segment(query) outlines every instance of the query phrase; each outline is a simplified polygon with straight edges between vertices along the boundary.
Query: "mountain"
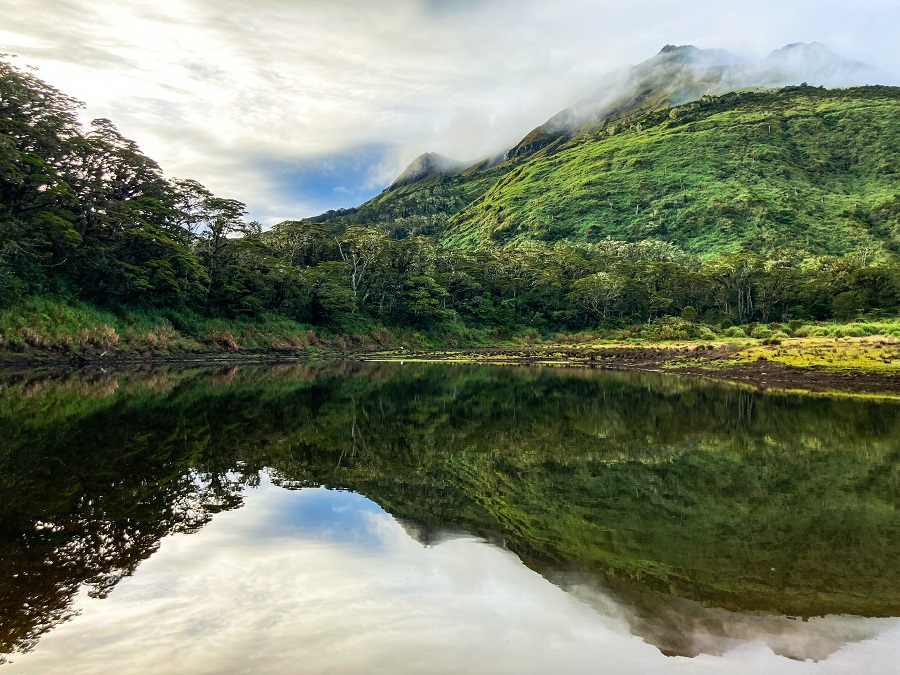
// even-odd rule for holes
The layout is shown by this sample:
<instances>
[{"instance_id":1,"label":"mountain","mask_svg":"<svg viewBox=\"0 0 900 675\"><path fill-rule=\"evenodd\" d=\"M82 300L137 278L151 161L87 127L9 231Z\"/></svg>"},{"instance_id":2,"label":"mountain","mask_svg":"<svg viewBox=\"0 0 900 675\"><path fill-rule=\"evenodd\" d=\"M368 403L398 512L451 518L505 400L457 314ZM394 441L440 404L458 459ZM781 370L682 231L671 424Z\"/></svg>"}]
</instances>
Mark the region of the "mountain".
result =
<instances>
[{"instance_id":1,"label":"mountain","mask_svg":"<svg viewBox=\"0 0 900 675\"><path fill-rule=\"evenodd\" d=\"M745 92L710 98L657 112L627 123L598 126L536 154L447 221L442 233L445 243L478 247L534 240L595 241L609 237L631 241L662 239L699 254L741 248L766 252L789 247L817 254L841 254L868 244L900 250L900 89L876 87L828 90L808 86L761 92Z\"/></svg>"},{"instance_id":2,"label":"mountain","mask_svg":"<svg viewBox=\"0 0 900 675\"><path fill-rule=\"evenodd\" d=\"M608 121L633 117L664 107L680 104L729 87L720 85L727 71L741 63L739 58L723 50L702 50L690 45L684 46L667 45L657 55L637 66L608 74L592 93L556 115L530 133L505 154L507 159L528 156L559 139L570 137L586 126L602 120Z\"/></svg>"},{"instance_id":3,"label":"mountain","mask_svg":"<svg viewBox=\"0 0 900 675\"><path fill-rule=\"evenodd\" d=\"M763 63L764 67L796 77L801 76L810 84L834 87L874 83L873 78L877 72L865 63L847 59L833 53L823 43L813 43L793 43L772 52Z\"/></svg>"},{"instance_id":4,"label":"mountain","mask_svg":"<svg viewBox=\"0 0 900 675\"><path fill-rule=\"evenodd\" d=\"M559 138L570 137L596 123L633 118L666 107L678 106L708 95L720 95L738 90L779 88L804 82L815 85L842 86L869 84L872 69L862 63L851 61L832 53L821 43L804 44L798 43L776 50L761 62L749 62L723 49L700 49L692 45L666 45L657 55L639 65L609 74L591 94L564 110L530 133L516 146L507 153L506 158L528 155Z\"/></svg>"},{"instance_id":5,"label":"mountain","mask_svg":"<svg viewBox=\"0 0 900 675\"><path fill-rule=\"evenodd\" d=\"M866 244L897 247L896 176L889 168L897 165L897 92L885 87L826 91L805 85L849 86L869 83L876 72L864 64L838 56L819 43L787 45L759 61L748 61L724 50L668 45L646 62L606 75L593 92L533 130L503 155L466 167L432 154L422 155L383 193L354 210L315 219L337 230L352 223L382 227L400 236L430 233L455 246L514 245L526 240L663 239L700 253L738 247L771 249L792 244L817 253L839 253Z\"/></svg>"},{"instance_id":6,"label":"mountain","mask_svg":"<svg viewBox=\"0 0 900 675\"><path fill-rule=\"evenodd\" d=\"M458 174L467 167L467 163L452 160L435 153L424 153L415 159L393 183L387 190L392 191L405 185L428 182L438 182L446 177Z\"/></svg>"}]
</instances>

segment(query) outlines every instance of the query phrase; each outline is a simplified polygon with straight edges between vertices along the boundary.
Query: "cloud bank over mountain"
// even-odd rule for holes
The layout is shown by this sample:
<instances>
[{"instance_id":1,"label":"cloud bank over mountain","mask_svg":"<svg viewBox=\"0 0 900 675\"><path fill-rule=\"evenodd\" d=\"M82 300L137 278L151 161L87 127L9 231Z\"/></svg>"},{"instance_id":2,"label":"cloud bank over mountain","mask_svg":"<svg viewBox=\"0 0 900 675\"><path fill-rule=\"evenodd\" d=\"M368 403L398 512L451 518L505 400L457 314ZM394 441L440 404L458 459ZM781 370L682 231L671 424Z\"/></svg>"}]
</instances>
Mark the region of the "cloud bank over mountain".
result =
<instances>
[{"instance_id":1,"label":"cloud bank over mountain","mask_svg":"<svg viewBox=\"0 0 900 675\"><path fill-rule=\"evenodd\" d=\"M88 103L87 117L109 117L172 176L197 178L219 194L247 201L253 215L267 223L358 203L388 185L415 158L427 150L465 161L509 149L527 132L598 89L605 75L643 61L668 43L726 48L739 60L758 61L783 44L820 41L845 58L875 65L878 82L900 83L900 50L889 26L900 24L900 6L885 2L759 1L736 4L705 0L638 0L634 2L459 0L263 0L253 4L215 0L161 0L103 4L82 0L4 0L4 21L0 29L0 52L18 54L17 63L38 66L41 78ZM787 65L797 55L787 52L775 57Z\"/></svg>"}]
</instances>

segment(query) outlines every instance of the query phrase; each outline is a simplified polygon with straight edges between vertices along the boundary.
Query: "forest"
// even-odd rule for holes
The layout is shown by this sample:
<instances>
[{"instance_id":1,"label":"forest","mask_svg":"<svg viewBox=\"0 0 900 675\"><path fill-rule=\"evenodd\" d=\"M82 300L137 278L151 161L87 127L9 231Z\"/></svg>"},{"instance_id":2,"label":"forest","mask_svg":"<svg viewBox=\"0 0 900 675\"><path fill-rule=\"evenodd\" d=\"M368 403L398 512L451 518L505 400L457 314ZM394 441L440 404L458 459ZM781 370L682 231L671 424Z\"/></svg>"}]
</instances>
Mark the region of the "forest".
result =
<instances>
[{"instance_id":1,"label":"forest","mask_svg":"<svg viewBox=\"0 0 900 675\"><path fill-rule=\"evenodd\" d=\"M769 248L730 246L700 252L656 236L618 237L604 230L602 237L466 244L381 223L337 223L322 218L282 222L267 230L247 218L246 206L238 200L217 196L195 180L171 179L109 120L97 119L85 129L79 122L80 103L49 85L29 71L0 60L0 347L11 351L38 346L48 339L31 323L52 323L60 307L76 307L129 321L145 320L164 331L228 343L228 321L263 325L287 321L291 332L302 328L354 334L383 329L409 329L433 335L486 331L497 338L527 332L543 335L636 326L649 337L702 336L704 329L764 337L813 321L890 317L900 309L900 258L889 244L856 245L839 255L787 244ZM900 194L881 208L882 228L900 213ZM646 125L674 119L657 113ZM760 107L765 93L752 100Z\"/></svg>"}]
</instances>

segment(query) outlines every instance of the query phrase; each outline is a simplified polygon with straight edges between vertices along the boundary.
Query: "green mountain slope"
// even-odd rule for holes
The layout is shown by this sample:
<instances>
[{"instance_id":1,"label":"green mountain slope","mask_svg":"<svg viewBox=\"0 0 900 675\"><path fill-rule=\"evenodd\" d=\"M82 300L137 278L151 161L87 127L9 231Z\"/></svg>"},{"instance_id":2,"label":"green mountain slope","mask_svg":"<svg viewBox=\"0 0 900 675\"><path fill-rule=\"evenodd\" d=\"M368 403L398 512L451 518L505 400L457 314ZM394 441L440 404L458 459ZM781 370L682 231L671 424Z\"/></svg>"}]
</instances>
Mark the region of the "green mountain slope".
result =
<instances>
[{"instance_id":1,"label":"green mountain slope","mask_svg":"<svg viewBox=\"0 0 900 675\"><path fill-rule=\"evenodd\" d=\"M812 253L842 253L867 245L897 250L896 155L898 151L896 118L897 90L883 87L826 91L806 86L775 89L806 79L831 86L870 81L873 72L866 65L841 58L816 43L789 45L757 63L746 62L726 51L668 46L651 59L603 78L595 91L535 129L504 154L462 170L459 165L432 154L421 155L386 191L357 208L324 214L316 219L338 234L349 225L372 225L399 237L422 234L438 236L446 245L470 247L513 246L525 241L590 241L608 237L632 241L651 239L670 241L700 254L745 247L764 252L788 245Z\"/></svg>"},{"instance_id":2,"label":"green mountain slope","mask_svg":"<svg viewBox=\"0 0 900 675\"><path fill-rule=\"evenodd\" d=\"M554 141L571 138L599 123L627 123L656 110L677 106L709 96L719 96L736 91L773 90L806 82L831 88L874 84L874 70L865 64L843 58L820 43L796 43L775 51L762 61L751 62L721 49L699 49L691 45L667 45L655 56L635 66L612 72L600 80L594 91L531 132L516 146L506 153L506 158L527 156Z\"/></svg>"},{"instance_id":3,"label":"green mountain slope","mask_svg":"<svg viewBox=\"0 0 900 675\"><path fill-rule=\"evenodd\" d=\"M744 248L764 252L788 246L816 254L842 254L866 245L900 251L900 87L867 87L831 90L802 86L762 92L738 92L629 117L620 112L582 126L576 137L558 136L539 147L525 142L544 133L542 126L509 152L515 155L493 166L486 161L454 175L431 173L394 186L357 208L316 218L338 232L351 223L378 226L400 237L415 234L438 235L444 244L473 248L516 245L525 241L596 241L608 237L630 241L653 239L671 242L695 253L707 253ZM655 98L654 107L663 105L665 98Z\"/></svg>"},{"instance_id":4,"label":"green mountain slope","mask_svg":"<svg viewBox=\"0 0 900 675\"><path fill-rule=\"evenodd\" d=\"M654 57L638 65L608 74L598 82L595 91L532 130L502 155L480 161L467 168L433 153L425 153L414 160L388 188L359 207L328 212L308 220L327 224L336 234L353 225L372 225L386 230L395 236L440 234L449 219L481 196L501 178L536 154L550 152L579 133L597 124L624 123L638 119L651 112L701 98L709 94L721 94L753 84L772 87L799 83L800 79L793 70L767 66L748 66L736 63L737 58L722 50L704 50L691 46L669 46Z\"/></svg>"},{"instance_id":5,"label":"green mountain slope","mask_svg":"<svg viewBox=\"0 0 900 675\"><path fill-rule=\"evenodd\" d=\"M443 232L449 219L479 198L510 170L515 167L516 163L507 162L490 168L484 162L454 175L436 172L428 172L411 181L402 180L402 176L390 187L375 197L356 208L331 211L307 221L325 223L334 233L338 234L351 225L371 225L387 230L395 236L402 237L416 235L436 235Z\"/></svg>"},{"instance_id":6,"label":"green mountain slope","mask_svg":"<svg viewBox=\"0 0 900 675\"><path fill-rule=\"evenodd\" d=\"M792 245L811 252L839 254L863 245L883 245L893 250L900 248L900 88L870 87L829 91L808 86L771 92L730 94L651 114L627 126L602 123L557 147L546 148L493 185L484 195L450 219L442 238L449 244L479 247L494 243L508 245L530 240L662 239L692 251L706 253L742 247L760 251Z\"/></svg>"}]
</instances>

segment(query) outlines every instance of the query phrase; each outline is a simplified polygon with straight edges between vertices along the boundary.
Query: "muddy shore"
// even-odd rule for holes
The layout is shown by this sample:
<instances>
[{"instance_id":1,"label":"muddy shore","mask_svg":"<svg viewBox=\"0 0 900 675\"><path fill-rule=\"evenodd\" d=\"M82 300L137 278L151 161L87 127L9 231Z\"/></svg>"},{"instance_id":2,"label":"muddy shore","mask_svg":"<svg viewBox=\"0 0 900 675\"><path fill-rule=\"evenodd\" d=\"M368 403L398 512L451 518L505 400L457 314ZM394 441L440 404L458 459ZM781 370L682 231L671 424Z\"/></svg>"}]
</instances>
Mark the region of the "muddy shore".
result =
<instances>
[{"instance_id":1,"label":"muddy shore","mask_svg":"<svg viewBox=\"0 0 900 675\"><path fill-rule=\"evenodd\" d=\"M750 385L761 390L767 389L797 391L826 392L900 396L900 372L881 371L865 368L806 366L793 366L763 357L752 360L741 360L737 349L728 346L699 349L695 347L603 347L519 349L493 348L441 352L411 351L397 354L362 357L367 360L432 361L507 364L553 365L692 376Z\"/></svg>"},{"instance_id":2,"label":"muddy shore","mask_svg":"<svg viewBox=\"0 0 900 675\"><path fill-rule=\"evenodd\" d=\"M34 358L0 359L0 368L7 370L120 368L166 366L192 367L310 362L358 361L430 362L519 365L545 365L559 367L577 367L690 376L740 384L762 390L795 391L900 397L900 368L886 370L867 367L806 365L796 366L760 354L748 359L746 345L715 343L708 345L591 346L543 345L532 347L489 347L452 350L403 350L383 352L359 352L335 350L308 351L288 349L137 356L90 354L73 358Z\"/></svg>"}]
</instances>

